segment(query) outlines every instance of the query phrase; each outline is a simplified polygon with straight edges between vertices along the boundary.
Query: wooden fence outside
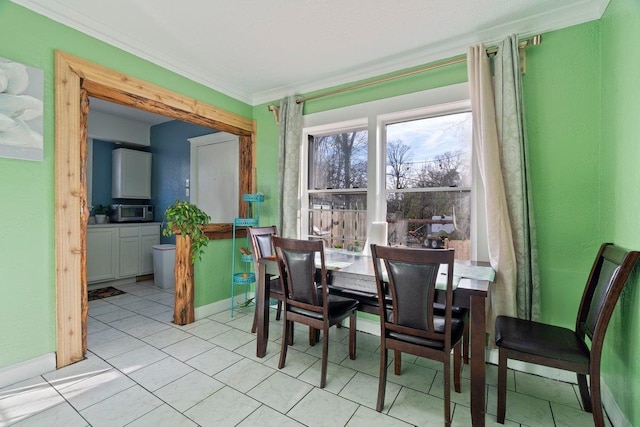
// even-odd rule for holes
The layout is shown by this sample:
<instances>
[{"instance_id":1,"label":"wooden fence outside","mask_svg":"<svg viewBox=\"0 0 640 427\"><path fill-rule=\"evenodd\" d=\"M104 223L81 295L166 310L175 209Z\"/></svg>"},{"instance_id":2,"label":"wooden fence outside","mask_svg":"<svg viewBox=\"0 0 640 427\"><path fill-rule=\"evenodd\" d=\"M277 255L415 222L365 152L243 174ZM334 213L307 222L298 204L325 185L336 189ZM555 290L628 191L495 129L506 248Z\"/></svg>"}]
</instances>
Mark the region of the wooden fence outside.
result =
<instances>
[{"instance_id":1,"label":"wooden fence outside","mask_svg":"<svg viewBox=\"0 0 640 427\"><path fill-rule=\"evenodd\" d=\"M366 239L366 211L347 209L327 209L317 208L311 210L309 237L313 239L322 239L325 243L325 247L330 248L343 249L351 251L361 251ZM414 228L416 224L448 224L449 220L434 220L430 219L410 220L393 220L389 222L389 244L413 247L425 247L424 236L413 240L407 228ZM465 260L470 260L470 240L448 240L448 247L456 249L456 259Z\"/></svg>"}]
</instances>

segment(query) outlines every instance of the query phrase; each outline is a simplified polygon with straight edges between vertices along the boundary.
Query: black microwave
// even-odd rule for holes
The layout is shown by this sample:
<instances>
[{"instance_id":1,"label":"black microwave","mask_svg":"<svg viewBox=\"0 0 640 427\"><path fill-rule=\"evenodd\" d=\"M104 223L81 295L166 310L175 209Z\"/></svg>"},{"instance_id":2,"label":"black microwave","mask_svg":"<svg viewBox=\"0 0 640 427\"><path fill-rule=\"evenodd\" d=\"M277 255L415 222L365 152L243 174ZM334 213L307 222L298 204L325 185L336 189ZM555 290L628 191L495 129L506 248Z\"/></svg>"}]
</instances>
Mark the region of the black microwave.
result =
<instances>
[{"instance_id":1,"label":"black microwave","mask_svg":"<svg viewBox=\"0 0 640 427\"><path fill-rule=\"evenodd\" d=\"M153 205L135 205L115 204L110 206L110 222L148 222L153 221Z\"/></svg>"}]
</instances>

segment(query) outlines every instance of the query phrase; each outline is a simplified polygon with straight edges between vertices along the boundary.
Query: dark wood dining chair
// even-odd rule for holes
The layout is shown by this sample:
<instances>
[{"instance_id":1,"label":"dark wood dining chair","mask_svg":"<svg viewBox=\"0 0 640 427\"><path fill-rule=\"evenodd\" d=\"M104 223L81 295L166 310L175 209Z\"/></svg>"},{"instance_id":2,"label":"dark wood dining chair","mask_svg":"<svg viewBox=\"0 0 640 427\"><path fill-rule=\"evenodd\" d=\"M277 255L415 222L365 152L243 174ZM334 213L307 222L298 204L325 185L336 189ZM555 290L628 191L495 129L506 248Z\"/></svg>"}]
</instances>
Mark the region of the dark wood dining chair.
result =
<instances>
[{"instance_id":1,"label":"dark wood dining chair","mask_svg":"<svg viewBox=\"0 0 640 427\"><path fill-rule=\"evenodd\" d=\"M495 325L495 341L499 351L497 421L504 424L506 408L506 388L507 360L512 359L575 372L577 376L583 406L586 411L592 412L595 426L600 427L605 426L601 401L600 378L600 365L604 339L609 322L617 301L640 254L636 251L627 251L610 243L605 243L600 248L594 262L583 293L576 320L575 329L571 329L507 316L498 316ZM586 337L591 342L590 349L587 344ZM586 382L589 374L590 388Z\"/></svg>"},{"instance_id":2,"label":"dark wood dining chair","mask_svg":"<svg viewBox=\"0 0 640 427\"><path fill-rule=\"evenodd\" d=\"M450 392L450 375L451 352L454 347L460 348L465 324L464 320L452 317L454 250L441 250L398 248L371 245L380 309L381 340L379 386L376 410L380 412L384 406L387 371L388 349L400 353L404 352L442 362L444 366L444 416L446 425L451 425ZM436 298L436 283L440 264L446 264L448 272L443 316L436 315L434 305ZM461 359L459 351L454 358L454 382L459 393Z\"/></svg>"},{"instance_id":3,"label":"dark wood dining chair","mask_svg":"<svg viewBox=\"0 0 640 427\"><path fill-rule=\"evenodd\" d=\"M288 346L292 340L293 322L297 322L318 330L322 331L322 362L320 388L324 388L326 382L329 336L330 327L349 317L349 357L353 360L356 356L356 311L359 304L357 300L329 294L328 289L323 242L282 238L274 236L273 240L281 281L284 305L283 310L283 326L282 345L278 368L284 368ZM320 275L316 274L316 255L320 256ZM320 282L319 287L316 283L317 278Z\"/></svg>"},{"instance_id":4,"label":"dark wood dining chair","mask_svg":"<svg viewBox=\"0 0 640 427\"><path fill-rule=\"evenodd\" d=\"M274 225L262 227L251 227L248 229L255 262L254 272L258 273L258 267L257 263L260 258L275 256L272 241L272 236L277 236L277 227ZM265 281L265 291L269 293L269 298L277 299L276 320L280 320L282 309L282 289L278 275L267 274ZM251 331L255 334L257 325L257 304Z\"/></svg>"}]
</instances>

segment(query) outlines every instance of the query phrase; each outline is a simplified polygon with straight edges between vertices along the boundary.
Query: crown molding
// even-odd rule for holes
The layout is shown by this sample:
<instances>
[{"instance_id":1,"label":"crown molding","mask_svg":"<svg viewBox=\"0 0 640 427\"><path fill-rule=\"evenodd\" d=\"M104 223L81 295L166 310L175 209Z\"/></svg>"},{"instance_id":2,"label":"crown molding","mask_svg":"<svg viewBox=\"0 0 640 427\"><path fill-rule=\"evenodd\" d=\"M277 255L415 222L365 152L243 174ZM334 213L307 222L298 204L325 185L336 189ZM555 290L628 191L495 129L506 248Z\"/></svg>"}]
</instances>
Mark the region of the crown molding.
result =
<instances>
[{"instance_id":1,"label":"crown molding","mask_svg":"<svg viewBox=\"0 0 640 427\"><path fill-rule=\"evenodd\" d=\"M295 93L302 94L329 88L425 64L450 57L465 54L468 46L481 42L491 46L509 34L516 34L520 37L528 37L536 34L548 32L599 19L606 10L610 0L584 0L579 3L557 8L516 21L509 22L483 31L464 34L437 44L416 49L371 62L344 68L323 77L304 81L295 81L290 84L253 93L246 91L242 86L214 73L189 66L176 57L159 50L157 45L151 45L143 41L130 38L125 35L85 14L69 9L56 0L49 0L46 6L31 0L10 0L14 2L58 22L164 68L235 99L253 106L273 101ZM65 10L67 14L62 14L56 10Z\"/></svg>"}]
</instances>

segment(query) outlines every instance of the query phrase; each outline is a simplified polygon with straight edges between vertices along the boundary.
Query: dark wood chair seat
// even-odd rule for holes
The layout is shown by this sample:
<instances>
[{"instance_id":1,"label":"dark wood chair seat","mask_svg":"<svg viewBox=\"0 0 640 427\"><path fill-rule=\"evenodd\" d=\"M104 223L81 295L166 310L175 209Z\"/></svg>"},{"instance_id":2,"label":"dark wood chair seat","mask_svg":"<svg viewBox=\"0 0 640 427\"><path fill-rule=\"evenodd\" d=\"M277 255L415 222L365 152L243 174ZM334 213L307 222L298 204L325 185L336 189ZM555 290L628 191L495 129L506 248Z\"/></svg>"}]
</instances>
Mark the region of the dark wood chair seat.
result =
<instances>
[{"instance_id":1,"label":"dark wood chair seat","mask_svg":"<svg viewBox=\"0 0 640 427\"><path fill-rule=\"evenodd\" d=\"M432 340L425 338L412 335L393 332L389 332L389 337L399 341L403 341L412 344L438 349L443 349L444 345L442 341ZM452 320L452 342L458 342L462 337L464 329L464 321ZM444 328L435 327L435 331L439 329L444 333ZM444 320L442 319L442 323L444 327Z\"/></svg>"},{"instance_id":2,"label":"dark wood chair seat","mask_svg":"<svg viewBox=\"0 0 640 427\"><path fill-rule=\"evenodd\" d=\"M328 308L329 322L333 324L341 320L345 318L344 314L350 310L357 309L358 301L353 299L329 294L328 297ZM290 310L292 312L322 320L324 313L305 309L300 307L292 306ZM319 298L319 304L322 304L322 298Z\"/></svg>"},{"instance_id":3,"label":"dark wood chair seat","mask_svg":"<svg viewBox=\"0 0 640 427\"><path fill-rule=\"evenodd\" d=\"M583 339L573 330L552 325L499 315L496 320L496 345L501 348L529 354L533 357L537 356L557 360L558 365L563 362L569 364L581 364L588 367L590 352Z\"/></svg>"}]
</instances>

